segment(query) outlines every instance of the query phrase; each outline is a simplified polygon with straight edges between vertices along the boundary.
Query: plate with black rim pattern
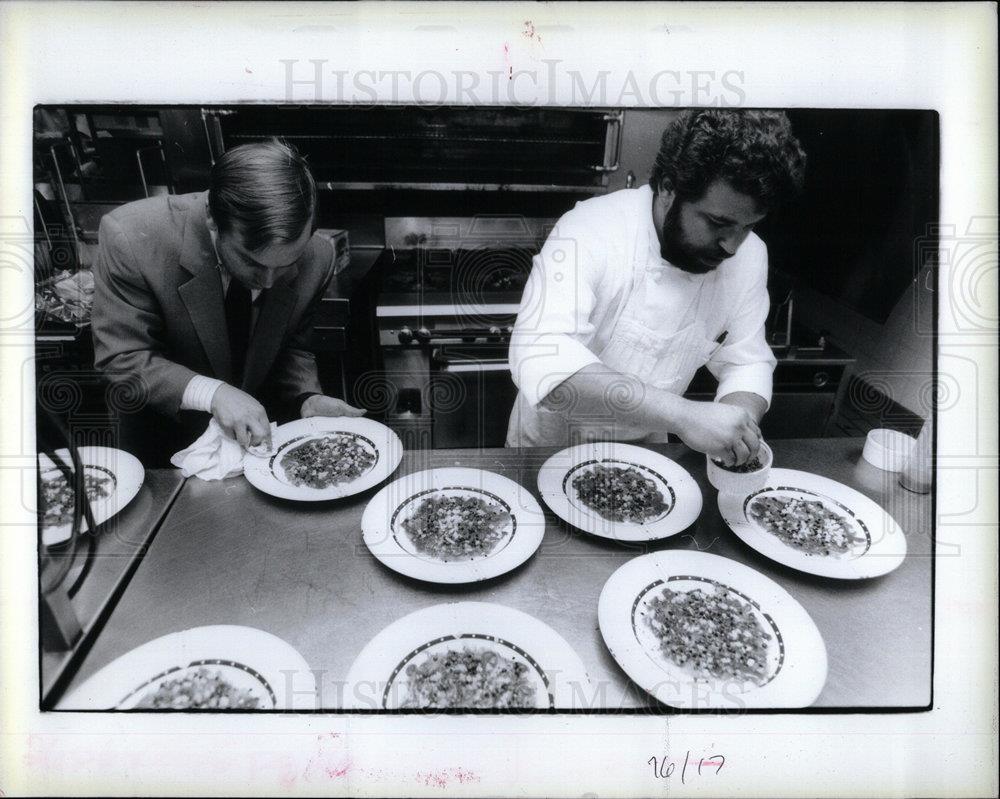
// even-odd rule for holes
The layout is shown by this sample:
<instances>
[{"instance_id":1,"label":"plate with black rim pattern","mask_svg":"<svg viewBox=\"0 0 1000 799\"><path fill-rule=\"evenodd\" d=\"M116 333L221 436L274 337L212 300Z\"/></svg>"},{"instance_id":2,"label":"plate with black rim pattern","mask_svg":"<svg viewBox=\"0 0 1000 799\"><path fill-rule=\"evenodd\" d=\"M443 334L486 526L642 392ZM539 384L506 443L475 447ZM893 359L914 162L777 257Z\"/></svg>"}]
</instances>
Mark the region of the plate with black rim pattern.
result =
<instances>
[{"instance_id":1,"label":"plate with black rim pattern","mask_svg":"<svg viewBox=\"0 0 1000 799\"><path fill-rule=\"evenodd\" d=\"M675 707L693 710L806 707L812 704L821 692L827 677L827 652L818 628L803 607L773 580L733 560L701 552L665 551L634 558L612 574L600 594L598 614L601 633L611 654L632 680L662 703Z\"/></svg>"},{"instance_id":2,"label":"plate with black rim pattern","mask_svg":"<svg viewBox=\"0 0 1000 799\"><path fill-rule=\"evenodd\" d=\"M145 473L142 464L133 454L117 449L98 446L82 446L78 451L85 473L91 510L95 523L99 525L118 513L136 497L144 481ZM56 545L71 538L73 492L59 468L45 453L38 453L39 477L43 485L43 507L39 509L42 542L46 546ZM68 449L59 449L54 454L72 470L72 460ZM80 532L87 531L87 522L83 519Z\"/></svg>"},{"instance_id":3,"label":"plate with black rim pattern","mask_svg":"<svg viewBox=\"0 0 1000 799\"><path fill-rule=\"evenodd\" d=\"M265 455L247 454L244 461L244 473L248 481L261 491L280 498L304 501L321 501L337 499L365 491L379 484L393 473L401 461L403 449L400 439L390 428L376 421L361 417L309 417L278 426L272 434L272 451Z\"/></svg>"},{"instance_id":4,"label":"plate with black rim pattern","mask_svg":"<svg viewBox=\"0 0 1000 799\"><path fill-rule=\"evenodd\" d=\"M905 558L907 547L906 538L896 521L877 503L854 489L825 477L797 470L771 469L766 487L746 494L718 495L718 505L724 520L742 541L768 558L797 570L825 577L844 579L861 579L881 576L897 568Z\"/></svg>"},{"instance_id":5,"label":"plate with black rim pattern","mask_svg":"<svg viewBox=\"0 0 1000 799\"><path fill-rule=\"evenodd\" d=\"M345 708L379 710L548 710L590 706L592 687L582 661L567 641L552 628L527 613L503 605L479 602L458 602L431 606L402 617L378 633L364 648L349 669L344 694Z\"/></svg>"},{"instance_id":6,"label":"plate with black rim pattern","mask_svg":"<svg viewBox=\"0 0 1000 799\"><path fill-rule=\"evenodd\" d=\"M687 529L697 520L702 508L701 490L691 474L673 460L643 447L617 442L598 442L570 447L551 456L539 469L537 481L543 500L564 521L588 533L614 540L630 542L663 539Z\"/></svg>"},{"instance_id":7,"label":"plate with black rim pattern","mask_svg":"<svg viewBox=\"0 0 1000 799\"><path fill-rule=\"evenodd\" d=\"M420 471L405 476L384 487L372 498L364 512L361 525L365 544L376 558L389 568L412 578L438 583L468 583L497 577L519 566L531 557L538 548L544 535L545 519L541 508L529 490L502 475L478 469L450 467Z\"/></svg>"},{"instance_id":8,"label":"plate with black rim pattern","mask_svg":"<svg viewBox=\"0 0 1000 799\"><path fill-rule=\"evenodd\" d=\"M148 642L114 660L57 703L58 710L181 711L222 712L237 710L267 710L314 709L316 704L315 677L301 654L285 641L259 629L233 625L211 625L172 633Z\"/></svg>"}]
</instances>

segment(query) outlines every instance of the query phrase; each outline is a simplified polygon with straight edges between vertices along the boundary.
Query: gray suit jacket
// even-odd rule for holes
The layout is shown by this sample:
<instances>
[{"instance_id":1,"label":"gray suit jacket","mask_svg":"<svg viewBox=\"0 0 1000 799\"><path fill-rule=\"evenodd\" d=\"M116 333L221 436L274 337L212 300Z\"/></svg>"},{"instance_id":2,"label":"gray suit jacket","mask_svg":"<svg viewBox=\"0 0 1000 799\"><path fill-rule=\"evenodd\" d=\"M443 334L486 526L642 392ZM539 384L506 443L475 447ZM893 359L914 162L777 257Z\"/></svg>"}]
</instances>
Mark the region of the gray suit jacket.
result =
<instances>
[{"instance_id":1,"label":"gray suit jacket","mask_svg":"<svg viewBox=\"0 0 1000 799\"><path fill-rule=\"evenodd\" d=\"M141 390L152 408L171 417L177 416L186 384L197 373L232 383L233 374L224 311L224 294L205 215L206 192L151 198L122 206L102 218L99 231L99 250L94 268L96 285L92 318L96 366L114 381L130 384L129 395ZM271 410L305 392L321 392L314 355L308 350L312 317L333 274L333 247L327 240L314 235L292 274L264 292L250 343L242 389L258 398Z\"/></svg>"}]
</instances>

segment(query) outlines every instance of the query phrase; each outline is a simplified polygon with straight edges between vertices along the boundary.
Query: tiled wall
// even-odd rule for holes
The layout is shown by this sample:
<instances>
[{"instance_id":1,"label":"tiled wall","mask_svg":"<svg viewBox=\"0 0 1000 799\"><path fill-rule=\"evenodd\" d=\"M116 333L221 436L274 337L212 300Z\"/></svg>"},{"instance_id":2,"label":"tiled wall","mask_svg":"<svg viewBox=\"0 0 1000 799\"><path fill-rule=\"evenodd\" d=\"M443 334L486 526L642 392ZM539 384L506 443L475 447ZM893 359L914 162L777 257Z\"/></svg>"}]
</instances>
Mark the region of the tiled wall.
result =
<instances>
[{"instance_id":1,"label":"tiled wall","mask_svg":"<svg viewBox=\"0 0 1000 799\"><path fill-rule=\"evenodd\" d=\"M879 324L837 304L828 297L804 289L796 291L796 313L802 322L813 329L829 331L831 340L857 358L852 374L906 409L926 419L932 409L933 381L933 342L931 333L935 310L934 271L926 266L897 303L886 322Z\"/></svg>"}]
</instances>

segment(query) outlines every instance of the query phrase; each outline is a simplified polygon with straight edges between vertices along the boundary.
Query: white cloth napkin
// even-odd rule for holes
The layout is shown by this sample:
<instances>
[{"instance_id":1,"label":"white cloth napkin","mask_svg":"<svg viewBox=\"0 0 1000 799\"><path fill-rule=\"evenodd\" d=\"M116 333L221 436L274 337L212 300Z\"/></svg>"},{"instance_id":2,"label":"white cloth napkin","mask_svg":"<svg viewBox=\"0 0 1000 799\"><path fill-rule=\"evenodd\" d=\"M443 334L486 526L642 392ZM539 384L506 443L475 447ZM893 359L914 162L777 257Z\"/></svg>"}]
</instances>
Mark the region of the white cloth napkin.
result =
<instances>
[{"instance_id":1,"label":"white cloth napkin","mask_svg":"<svg viewBox=\"0 0 1000 799\"><path fill-rule=\"evenodd\" d=\"M207 481L224 479L242 474L245 454L261 456L269 454L269 450L263 445L252 447L245 451L237 441L227 436L213 417L204 433L187 448L176 453L171 458L171 463L181 469L184 478L195 476ZM272 434L278 425L272 421L271 426Z\"/></svg>"}]
</instances>

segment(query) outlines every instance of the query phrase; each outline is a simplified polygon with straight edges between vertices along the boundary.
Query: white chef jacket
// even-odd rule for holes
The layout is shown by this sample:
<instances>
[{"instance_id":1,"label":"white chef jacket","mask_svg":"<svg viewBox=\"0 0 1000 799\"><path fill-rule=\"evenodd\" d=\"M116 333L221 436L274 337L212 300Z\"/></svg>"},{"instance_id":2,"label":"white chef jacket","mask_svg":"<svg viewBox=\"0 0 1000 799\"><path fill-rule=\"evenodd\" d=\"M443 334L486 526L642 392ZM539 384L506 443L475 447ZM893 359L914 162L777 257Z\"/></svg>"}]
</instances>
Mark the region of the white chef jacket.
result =
<instances>
[{"instance_id":1,"label":"white chef jacket","mask_svg":"<svg viewBox=\"0 0 1000 799\"><path fill-rule=\"evenodd\" d=\"M766 245L752 232L733 256L705 276L687 273L662 259L652 215L653 191L648 185L635 189L626 189L580 202L559 221L534 261L511 338L509 355L512 377L519 390L508 432L507 446L565 445L565 440L544 440L548 434L531 420L537 415L551 412L539 407L539 402L554 388L585 366L599 362L625 308L655 333L668 335L696 320L703 325L707 343L702 361L719 381L716 398L738 391L753 392L770 404L775 359L765 339L764 325L769 309ZM681 395L687 388L687 382L669 389ZM722 346L711 346L724 332L726 336ZM641 302L628 300L642 290ZM633 433L628 440L643 439Z\"/></svg>"}]
</instances>

